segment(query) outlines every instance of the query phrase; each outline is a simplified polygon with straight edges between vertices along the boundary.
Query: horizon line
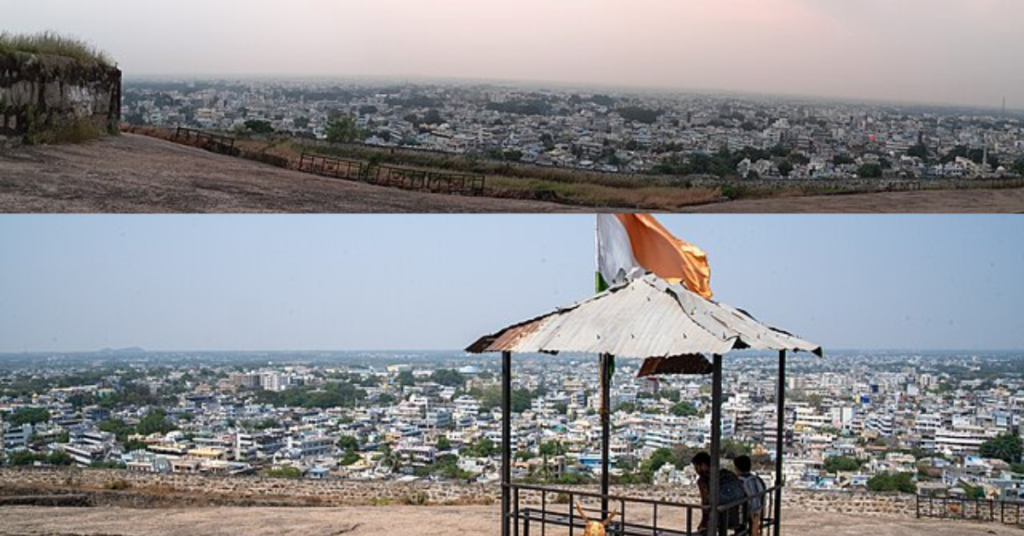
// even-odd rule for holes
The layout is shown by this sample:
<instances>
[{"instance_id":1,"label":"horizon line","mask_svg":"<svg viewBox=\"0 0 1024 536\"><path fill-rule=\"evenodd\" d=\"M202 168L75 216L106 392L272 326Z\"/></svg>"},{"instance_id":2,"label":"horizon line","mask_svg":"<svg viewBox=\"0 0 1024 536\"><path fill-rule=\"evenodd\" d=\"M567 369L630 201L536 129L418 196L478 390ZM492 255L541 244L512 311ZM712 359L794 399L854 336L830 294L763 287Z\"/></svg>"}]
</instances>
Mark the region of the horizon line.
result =
<instances>
[{"instance_id":1,"label":"horizon line","mask_svg":"<svg viewBox=\"0 0 1024 536\"><path fill-rule=\"evenodd\" d=\"M471 354L464 349L261 349L239 349L235 350L223 349L148 349L140 347L123 347L121 348L108 348L93 350L44 350L0 351L0 356L33 356L49 354L86 355L105 353L140 353L144 354L167 353L175 354L194 353L227 354L283 354L290 353L303 354L326 353L450 353ZM1024 348L896 348L890 347L868 348L842 348L838 347L832 350L825 349L825 359L831 354L853 352L960 352L966 353L977 352L1024 352ZM728 353L749 352L775 352L770 350L740 349ZM496 355L501 352L488 352L474 355L484 356L492 354ZM790 352L795 355L808 352ZM641 359L639 358L623 357L623 359ZM578 355L588 355L585 352ZM563 355L577 355L567 353Z\"/></svg>"}]
</instances>

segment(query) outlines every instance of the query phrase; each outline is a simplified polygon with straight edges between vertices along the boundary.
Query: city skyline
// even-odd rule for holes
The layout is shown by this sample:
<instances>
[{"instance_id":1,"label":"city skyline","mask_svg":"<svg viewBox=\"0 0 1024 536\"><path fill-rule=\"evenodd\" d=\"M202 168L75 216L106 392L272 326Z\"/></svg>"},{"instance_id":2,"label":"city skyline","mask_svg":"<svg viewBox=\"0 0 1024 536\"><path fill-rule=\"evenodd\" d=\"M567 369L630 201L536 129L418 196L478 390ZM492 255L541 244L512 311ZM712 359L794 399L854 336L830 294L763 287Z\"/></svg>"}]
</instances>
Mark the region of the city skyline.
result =
<instances>
[{"instance_id":1,"label":"city skyline","mask_svg":"<svg viewBox=\"0 0 1024 536\"><path fill-rule=\"evenodd\" d=\"M457 350L480 335L593 294L593 216L505 216L355 216L281 217L272 223L256 217L170 217L104 218L3 217L0 244L9 260L0 269L0 352L50 351L69 352L138 346L154 351ZM1014 312L1024 293L1016 274L1024 272L1024 251L1014 219L987 216L757 217L658 216L669 229L709 252L715 298L830 348L990 350L1024 348L1022 320Z\"/></svg>"},{"instance_id":2,"label":"city skyline","mask_svg":"<svg viewBox=\"0 0 1024 536\"><path fill-rule=\"evenodd\" d=\"M144 17L115 0L44 0L23 6L4 21L8 31L32 32L50 29L83 37L113 54L128 75L204 75L349 76L543 81L557 83L815 96L834 98L1000 107L1005 96L1010 110L1024 107L1024 75L1011 67L1022 60L1013 22L1024 16L1024 5L1008 0L912 0L896 3L871 0L854 4L808 0L697 2L646 1L639 4L567 1L542 3L537 0L478 3L452 0L327 3L319 0L294 1L286 12L266 0L241 4L234 0L213 3L150 1ZM187 40L158 37L184 32L190 36Z\"/></svg>"}]
</instances>

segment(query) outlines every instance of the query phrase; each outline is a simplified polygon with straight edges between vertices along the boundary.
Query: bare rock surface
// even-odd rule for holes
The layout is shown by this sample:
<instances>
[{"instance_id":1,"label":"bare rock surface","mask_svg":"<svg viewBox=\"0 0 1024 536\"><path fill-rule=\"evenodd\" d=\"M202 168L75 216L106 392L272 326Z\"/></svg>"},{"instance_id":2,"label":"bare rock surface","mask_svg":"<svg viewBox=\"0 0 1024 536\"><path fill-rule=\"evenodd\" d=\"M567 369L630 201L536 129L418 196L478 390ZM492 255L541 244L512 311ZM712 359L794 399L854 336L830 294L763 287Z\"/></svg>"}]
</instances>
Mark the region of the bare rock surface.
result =
<instances>
[{"instance_id":1,"label":"bare rock surface","mask_svg":"<svg viewBox=\"0 0 1024 536\"><path fill-rule=\"evenodd\" d=\"M103 508L65 508L10 506L0 508L0 536L98 536L103 535L136 536L222 535L285 536L295 535L324 536L344 535L361 536L394 534L405 536L459 535L464 536L490 536L498 533L499 508L495 506L457 506L435 507L400 506L325 508L167 508L145 509ZM1024 531L1008 526L951 521L875 517L867 518L851 514L819 513L802 510L790 510L784 514L785 525L784 532L787 536L851 535L892 536L926 535L931 536L1020 536ZM554 536L567 536L567 531L548 527L547 534Z\"/></svg>"},{"instance_id":2,"label":"bare rock surface","mask_svg":"<svg viewBox=\"0 0 1024 536\"><path fill-rule=\"evenodd\" d=\"M421 193L314 176L133 134L124 134L80 145L20 147L0 153L0 211L9 213L42 212L167 213L261 213L265 212L318 213L415 212L573 212L583 210L553 203Z\"/></svg>"},{"instance_id":3,"label":"bare rock surface","mask_svg":"<svg viewBox=\"0 0 1024 536\"><path fill-rule=\"evenodd\" d=\"M593 211L587 208L545 202L443 195L406 191L346 181L322 178L138 135L126 134L80 145L21 147L0 152L0 212L215 213L251 213L274 212L305 213L430 212L487 212L532 213ZM1002 213L1024 212L1024 189L899 192L741 200L691 207L686 212L791 213L880 213L907 212L935 213L958 212Z\"/></svg>"}]
</instances>

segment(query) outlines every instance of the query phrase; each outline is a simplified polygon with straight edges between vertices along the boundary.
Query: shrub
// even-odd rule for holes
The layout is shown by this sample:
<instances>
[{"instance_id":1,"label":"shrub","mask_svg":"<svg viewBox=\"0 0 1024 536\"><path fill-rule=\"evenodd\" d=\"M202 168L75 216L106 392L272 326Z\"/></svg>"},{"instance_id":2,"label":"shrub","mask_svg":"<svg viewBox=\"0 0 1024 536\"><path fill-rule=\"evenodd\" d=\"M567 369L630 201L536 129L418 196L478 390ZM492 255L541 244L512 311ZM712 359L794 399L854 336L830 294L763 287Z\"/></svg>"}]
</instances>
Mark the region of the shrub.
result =
<instances>
[{"instance_id":1,"label":"shrub","mask_svg":"<svg viewBox=\"0 0 1024 536\"><path fill-rule=\"evenodd\" d=\"M119 479L114 479L104 482L103 488L107 490L124 490L128 489L132 487L131 483L124 479L118 478Z\"/></svg>"},{"instance_id":2,"label":"shrub","mask_svg":"<svg viewBox=\"0 0 1024 536\"><path fill-rule=\"evenodd\" d=\"M112 66L114 63L109 55L86 41L52 32L45 32L31 35L2 32L0 36L0 52L18 52L32 54L47 54L71 58L79 61L99 64L103 66Z\"/></svg>"}]
</instances>

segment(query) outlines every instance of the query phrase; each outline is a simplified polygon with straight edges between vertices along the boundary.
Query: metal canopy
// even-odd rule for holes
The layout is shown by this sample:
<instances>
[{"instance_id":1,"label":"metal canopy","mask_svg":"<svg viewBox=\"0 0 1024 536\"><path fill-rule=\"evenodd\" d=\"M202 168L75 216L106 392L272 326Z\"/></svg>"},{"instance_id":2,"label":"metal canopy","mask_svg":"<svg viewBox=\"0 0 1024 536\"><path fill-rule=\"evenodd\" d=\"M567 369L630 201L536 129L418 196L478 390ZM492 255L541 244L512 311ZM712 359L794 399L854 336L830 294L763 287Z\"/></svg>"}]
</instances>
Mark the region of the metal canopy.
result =
<instances>
[{"instance_id":1,"label":"metal canopy","mask_svg":"<svg viewBox=\"0 0 1024 536\"><path fill-rule=\"evenodd\" d=\"M806 351L822 355L821 347L784 331L764 325L743 310L702 298L677 284L670 284L651 273L622 284L581 302L503 329L494 334L483 337L466 349L473 353L498 352L556 354L560 352L606 354L630 358L663 358L692 354L723 354L739 349Z\"/></svg>"}]
</instances>

